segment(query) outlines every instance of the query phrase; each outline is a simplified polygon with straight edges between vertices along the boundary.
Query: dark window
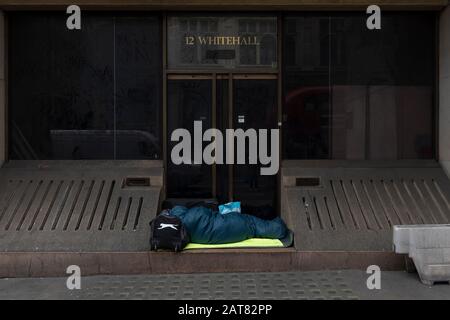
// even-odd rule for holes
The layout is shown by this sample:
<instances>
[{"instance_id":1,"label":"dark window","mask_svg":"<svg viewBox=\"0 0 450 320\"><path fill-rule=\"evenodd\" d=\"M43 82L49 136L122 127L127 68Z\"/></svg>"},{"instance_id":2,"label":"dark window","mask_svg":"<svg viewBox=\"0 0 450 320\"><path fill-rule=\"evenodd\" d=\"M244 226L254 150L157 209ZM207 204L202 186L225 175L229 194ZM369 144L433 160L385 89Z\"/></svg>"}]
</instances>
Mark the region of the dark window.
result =
<instances>
[{"instance_id":1,"label":"dark window","mask_svg":"<svg viewBox=\"0 0 450 320\"><path fill-rule=\"evenodd\" d=\"M161 94L161 56L160 23L158 18L142 16L131 17L84 13L81 31L69 31L66 27L66 15L54 13L15 13L10 15L10 86L10 133L10 159L153 159L161 157L160 118Z\"/></svg>"},{"instance_id":2,"label":"dark window","mask_svg":"<svg viewBox=\"0 0 450 320\"><path fill-rule=\"evenodd\" d=\"M162 130L161 112L162 106L162 75L161 70L162 48L160 38L160 20L153 18L122 18L116 20L116 88L117 92L116 109L116 130L119 134L117 136L117 158L122 159L138 158L149 159L161 158L161 141L160 134Z\"/></svg>"},{"instance_id":3,"label":"dark window","mask_svg":"<svg viewBox=\"0 0 450 320\"><path fill-rule=\"evenodd\" d=\"M284 68L284 103L283 110L284 132L284 157L291 159L376 159L384 160L403 159L429 159L434 157L433 101L435 68L435 15L431 13L383 13L382 30L371 31L366 28L367 15L361 14L338 14L330 16L325 14L309 14L297 17L289 17L285 19Z\"/></svg>"}]
</instances>

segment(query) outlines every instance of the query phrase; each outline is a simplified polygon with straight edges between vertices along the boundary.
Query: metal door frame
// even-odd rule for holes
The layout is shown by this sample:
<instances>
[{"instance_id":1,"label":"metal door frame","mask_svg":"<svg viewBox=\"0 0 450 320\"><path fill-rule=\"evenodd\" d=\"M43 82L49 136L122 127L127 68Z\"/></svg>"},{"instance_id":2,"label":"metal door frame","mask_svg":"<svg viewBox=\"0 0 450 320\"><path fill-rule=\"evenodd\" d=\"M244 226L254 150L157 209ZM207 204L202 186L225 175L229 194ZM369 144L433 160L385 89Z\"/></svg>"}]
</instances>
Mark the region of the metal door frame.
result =
<instances>
[{"instance_id":1,"label":"metal door frame","mask_svg":"<svg viewBox=\"0 0 450 320\"><path fill-rule=\"evenodd\" d=\"M171 72L167 71L165 74L165 88L164 107L165 111L164 134L165 155L164 164L167 170L169 158L167 155L168 133L167 112L168 90L167 90L169 80L210 80L212 91L211 95L212 99L211 104L211 128L217 128L217 80L228 80L228 103L227 108L228 124L228 128L233 129L234 91L233 80L279 80L278 74L273 72L269 73L229 72L223 70L220 72L200 72L194 71L189 73L177 72ZM234 196L234 165L228 165L228 200L232 201ZM213 198L217 198L217 171L216 164L211 165L212 175L212 184L211 193ZM277 85L277 106L278 114L275 116L279 117L280 101L280 97L281 93L279 89L279 85ZM277 175L277 191L279 184L279 172ZM165 180L165 185L167 188L167 171L166 171Z\"/></svg>"},{"instance_id":2,"label":"metal door frame","mask_svg":"<svg viewBox=\"0 0 450 320\"><path fill-rule=\"evenodd\" d=\"M279 133L279 147L280 167L276 178L277 210L280 210L281 202L280 190L281 182L282 144L282 113L283 86L282 79L283 61L282 56L283 30L282 13L278 12L273 15L277 17L277 63L276 68L237 68L232 70L220 69L213 69L209 68L188 70L174 69L170 69L168 65L168 41L167 26L168 16L174 13L164 12L162 18L162 38L163 82L163 159L164 174L163 189L163 197L167 196L167 174L168 152L168 127L167 108L168 92L167 88L169 78L178 76L183 77L191 77L191 79L199 79L200 76L206 76L211 78L213 82L212 87L213 87L212 102L213 108L212 119L212 123L216 125L216 99L217 79L221 79L226 76L229 80L229 107L229 127L232 128L232 117L231 117L233 110L233 80L242 77L249 79L256 77L260 79L265 76L269 79L277 79L277 109L278 111L277 118ZM229 179L228 198L233 200L233 192L232 179ZM212 178L213 182L213 195L216 195L216 178L216 170L214 170ZM229 176L233 178L233 165L229 165Z\"/></svg>"}]
</instances>

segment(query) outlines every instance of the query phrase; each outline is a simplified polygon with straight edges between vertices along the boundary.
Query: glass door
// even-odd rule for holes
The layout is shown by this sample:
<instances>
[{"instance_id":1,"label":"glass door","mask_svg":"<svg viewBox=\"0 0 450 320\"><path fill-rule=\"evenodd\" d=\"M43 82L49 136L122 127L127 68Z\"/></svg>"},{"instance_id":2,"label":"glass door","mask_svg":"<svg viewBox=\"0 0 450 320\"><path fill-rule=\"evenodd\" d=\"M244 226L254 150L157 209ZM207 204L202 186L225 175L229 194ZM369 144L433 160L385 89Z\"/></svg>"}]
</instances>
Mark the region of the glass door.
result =
<instances>
[{"instance_id":1,"label":"glass door","mask_svg":"<svg viewBox=\"0 0 450 320\"><path fill-rule=\"evenodd\" d=\"M272 77L264 76L235 76L233 80L233 129L241 129L245 131L254 129L257 134L257 148L259 157L260 141L261 137L259 129L267 129L267 149L270 155L272 148L270 141L270 129L277 129L277 79ZM238 164L233 166L232 184L233 186L232 198L241 202L246 211L260 210L262 206L266 210L270 211L276 209L277 189L277 175L261 175L261 165L259 160L257 164L249 164L248 146L246 149L246 164ZM278 149L278 145L273 147Z\"/></svg>"},{"instance_id":2,"label":"glass door","mask_svg":"<svg viewBox=\"0 0 450 320\"><path fill-rule=\"evenodd\" d=\"M167 117L168 139L167 144L168 148L167 161L167 193L169 198L213 198L213 193L212 186L213 182L212 167L203 163L196 163L194 157L194 141L197 137L198 133L194 132L194 122L201 123L202 129L206 130L212 127L212 82L210 77L200 76L174 76L168 78L167 96ZM191 148L188 152L180 152L181 156L191 159L191 164L175 164L172 158L172 152L174 148L180 142L172 141L172 136L177 129L184 129L189 132ZM202 143L202 151L204 146Z\"/></svg>"},{"instance_id":3,"label":"glass door","mask_svg":"<svg viewBox=\"0 0 450 320\"><path fill-rule=\"evenodd\" d=\"M259 129L267 129L268 143L267 150L271 152L270 137L270 129L277 128L278 90L277 75L225 74L209 74L207 75L169 75L167 91L168 146L167 165L167 190L168 198L216 199L220 203L231 201L241 201L243 207L249 211L255 210L262 206L275 213L277 194L277 175L265 176L260 173L261 164L251 164L249 160L250 143L256 144L259 148ZM202 151L211 141L203 142L203 133L210 128L215 128L219 130L223 139L223 161L208 166L201 158L201 163L194 163L194 140L201 139ZM245 163L236 163L238 141L234 139L235 159L233 164L227 163L226 147L227 141L226 129L241 129L245 132L253 129L256 134L255 139L245 139ZM190 133L192 147L189 152L192 163L179 165L173 163L171 153L178 142L171 141L173 131L180 128L185 129ZM198 125L201 121L202 132L198 132ZM194 128L194 121L197 121L197 132Z\"/></svg>"}]
</instances>

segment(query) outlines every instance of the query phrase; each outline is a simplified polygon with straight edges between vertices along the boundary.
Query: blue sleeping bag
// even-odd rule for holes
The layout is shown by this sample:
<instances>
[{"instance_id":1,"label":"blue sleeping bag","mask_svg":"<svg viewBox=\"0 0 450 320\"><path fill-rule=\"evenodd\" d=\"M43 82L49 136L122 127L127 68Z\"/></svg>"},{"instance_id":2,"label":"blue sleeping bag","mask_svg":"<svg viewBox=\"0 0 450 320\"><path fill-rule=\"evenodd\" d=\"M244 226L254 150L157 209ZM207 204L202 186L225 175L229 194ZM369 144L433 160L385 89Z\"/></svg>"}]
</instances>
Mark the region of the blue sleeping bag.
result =
<instances>
[{"instance_id":1,"label":"blue sleeping bag","mask_svg":"<svg viewBox=\"0 0 450 320\"><path fill-rule=\"evenodd\" d=\"M252 238L260 238L279 239L283 238L287 235L288 230L284 222L278 217L271 221L263 220L253 216L235 212L232 212L224 215L209 208L199 206L188 209L182 206L175 206L169 213L180 218L189 233L191 238L191 242L202 244L221 244L238 242Z\"/></svg>"}]
</instances>

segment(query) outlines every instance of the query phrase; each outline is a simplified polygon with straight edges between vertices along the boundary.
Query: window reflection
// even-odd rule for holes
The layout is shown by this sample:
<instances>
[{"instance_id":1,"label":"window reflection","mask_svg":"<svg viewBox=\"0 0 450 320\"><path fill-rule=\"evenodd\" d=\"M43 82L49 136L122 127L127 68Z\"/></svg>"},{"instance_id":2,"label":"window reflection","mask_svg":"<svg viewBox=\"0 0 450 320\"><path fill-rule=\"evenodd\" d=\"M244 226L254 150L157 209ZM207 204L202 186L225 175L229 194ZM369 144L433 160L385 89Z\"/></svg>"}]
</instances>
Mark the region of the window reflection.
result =
<instances>
[{"instance_id":1,"label":"window reflection","mask_svg":"<svg viewBox=\"0 0 450 320\"><path fill-rule=\"evenodd\" d=\"M285 20L284 61L284 104L283 108L284 132L284 153L286 158L293 159L433 159L433 110L435 41L434 36L435 18L433 14L412 14L388 13L383 16L383 27L381 31L369 31L365 26L365 16L356 14L320 15L306 15L299 17L290 17Z\"/></svg>"},{"instance_id":2,"label":"window reflection","mask_svg":"<svg viewBox=\"0 0 450 320\"><path fill-rule=\"evenodd\" d=\"M12 13L10 21L10 115L10 159L153 159L161 157L160 123L161 77L159 19L152 17L126 17L86 13L83 17L83 28L79 31L68 31L65 27L65 17L56 13Z\"/></svg>"}]
</instances>

